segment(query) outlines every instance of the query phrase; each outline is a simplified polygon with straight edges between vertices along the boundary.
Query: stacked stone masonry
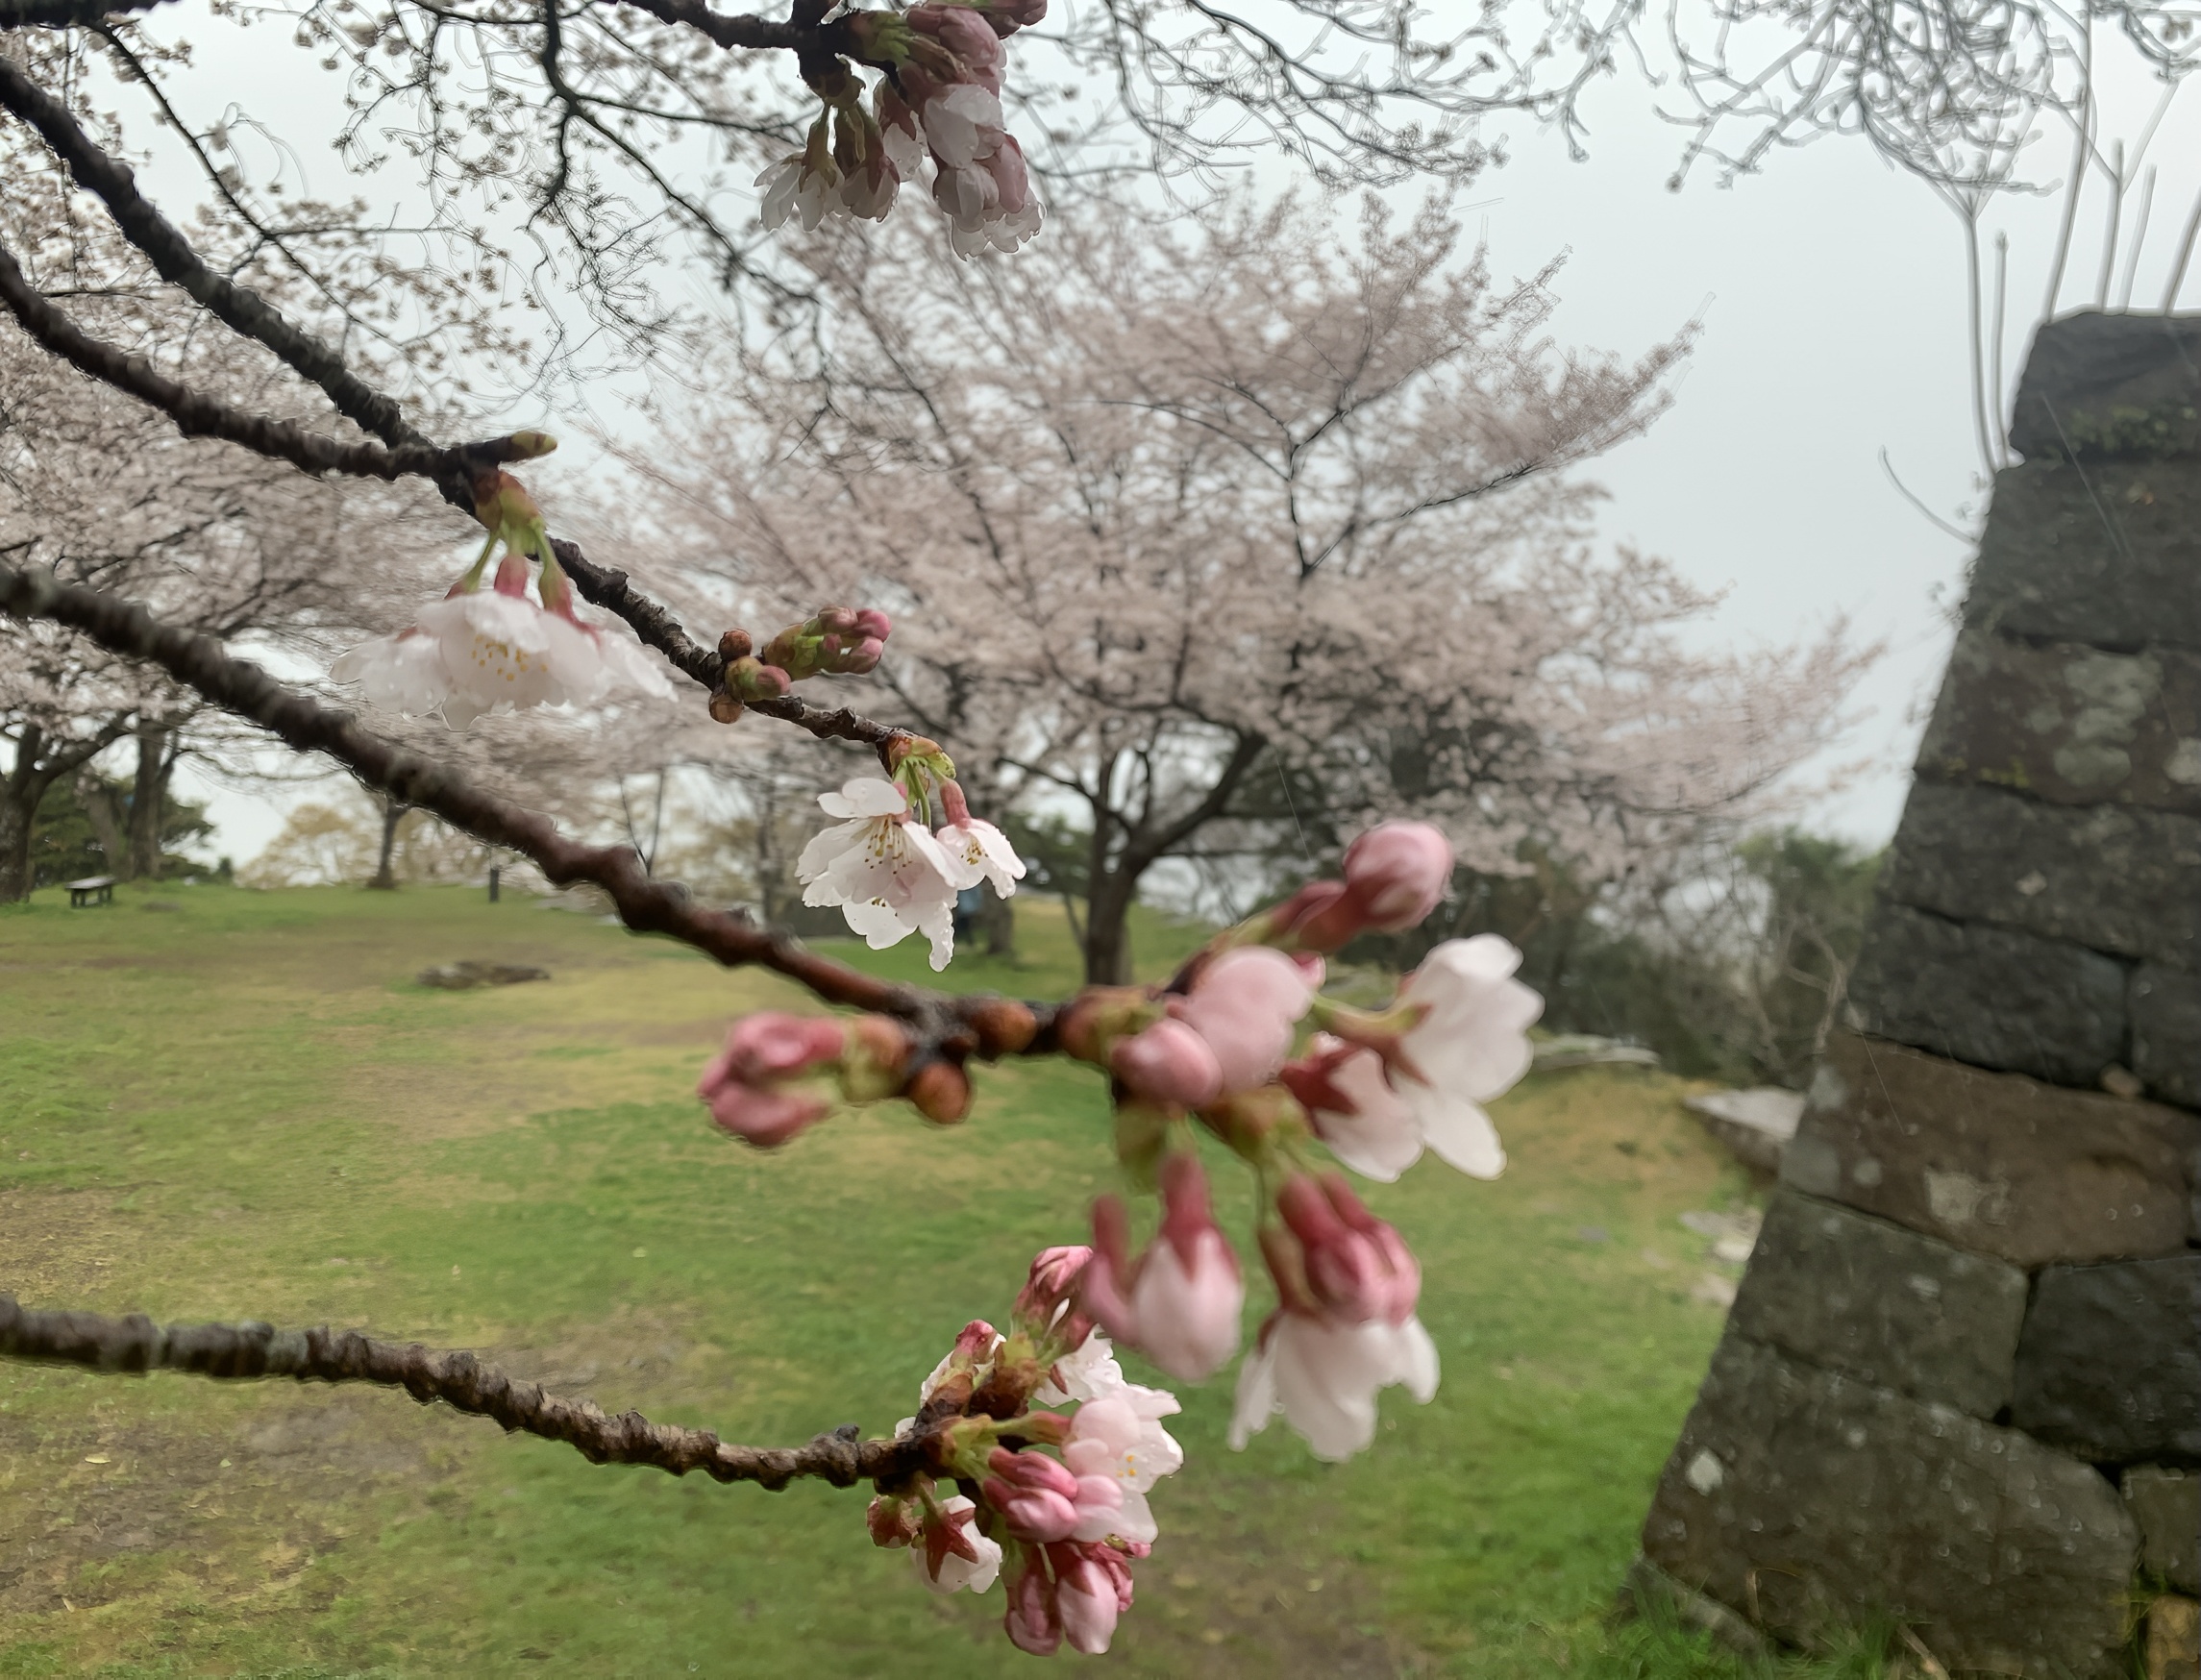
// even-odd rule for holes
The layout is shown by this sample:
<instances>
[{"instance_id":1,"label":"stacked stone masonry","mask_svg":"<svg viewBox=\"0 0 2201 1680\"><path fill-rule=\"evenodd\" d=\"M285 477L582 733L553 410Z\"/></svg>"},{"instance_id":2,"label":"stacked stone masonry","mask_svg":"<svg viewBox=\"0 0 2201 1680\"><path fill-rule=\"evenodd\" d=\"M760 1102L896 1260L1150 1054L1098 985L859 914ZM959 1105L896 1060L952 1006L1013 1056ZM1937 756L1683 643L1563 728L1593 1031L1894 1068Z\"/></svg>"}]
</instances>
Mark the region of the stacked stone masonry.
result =
<instances>
[{"instance_id":1,"label":"stacked stone masonry","mask_svg":"<svg viewBox=\"0 0 2201 1680\"><path fill-rule=\"evenodd\" d=\"M2201 317L2078 315L2043 328L2029 358L2012 437L2027 458L1998 477L1960 630L1852 984L1848 1027L1829 1044L1710 1372L1654 1495L1635 1583L1664 1582L1708 1628L1731 1623L1808 1646L1882 1617L1905 1623L1949 1671L2067 1677L2126 1676L2139 1647L2136 1612L2160 1598L2155 1629L2189 1626L2188 1599L2201 1595Z\"/></svg>"}]
</instances>

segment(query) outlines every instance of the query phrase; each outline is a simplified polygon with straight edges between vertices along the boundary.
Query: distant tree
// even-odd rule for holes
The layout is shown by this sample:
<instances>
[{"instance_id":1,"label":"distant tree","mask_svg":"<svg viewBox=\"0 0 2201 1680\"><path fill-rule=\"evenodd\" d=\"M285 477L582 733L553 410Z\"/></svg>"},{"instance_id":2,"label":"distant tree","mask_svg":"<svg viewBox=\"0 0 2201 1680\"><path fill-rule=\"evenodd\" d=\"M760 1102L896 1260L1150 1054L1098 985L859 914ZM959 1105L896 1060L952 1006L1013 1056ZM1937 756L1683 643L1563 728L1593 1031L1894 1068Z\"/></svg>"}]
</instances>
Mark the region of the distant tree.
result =
<instances>
[{"instance_id":1,"label":"distant tree","mask_svg":"<svg viewBox=\"0 0 2201 1680\"><path fill-rule=\"evenodd\" d=\"M116 819L130 809L131 790L128 784L113 784L87 768L49 785L35 820L30 881L34 889L87 877L122 874L120 860L136 837ZM210 836L214 830L202 804L168 798L161 804L161 824L154 868L137 870L130 879L164 875L192 845Z\"/></svg>"},{"instance_id":2,"label":"distant tree","mask_svg":"<svg viewBox=\"0 0 2201 1680\"><path fill-rule=\"evenodd\" d=\"M1146 876L1165 858L1257 851L1280 834L1344 835L1378 815L1409 810L1440 822L1471 859L1501 866L1524 838L1607 873L1626 851L1747 803L1823 738L1858 656L1840 638L1749 660L1687 652L1676 632L1711 604L1656 560L1590 552L1595 489L1569 471L1649 424L1687 334L1628 364L1550 345L1551 271L1508 286L1458 251L1458 221L1435 208L1399 226L1372 206L1352 237L1308 208L1235 200L1189 233L1096 216L996 270L969 271L908 243L835 241L817 247L819 281L844 314L820 375L761 350L713 383L740 400L699 405L669 430L687 444L634 458L684 547L685 564L782 613L857 596L905 607L883 675L902 704L1001 804L1045 796L1076 808L1087 838L1085 959L1095 982L1128 976L1127 911Z\"/></svg>"}]
</instances>

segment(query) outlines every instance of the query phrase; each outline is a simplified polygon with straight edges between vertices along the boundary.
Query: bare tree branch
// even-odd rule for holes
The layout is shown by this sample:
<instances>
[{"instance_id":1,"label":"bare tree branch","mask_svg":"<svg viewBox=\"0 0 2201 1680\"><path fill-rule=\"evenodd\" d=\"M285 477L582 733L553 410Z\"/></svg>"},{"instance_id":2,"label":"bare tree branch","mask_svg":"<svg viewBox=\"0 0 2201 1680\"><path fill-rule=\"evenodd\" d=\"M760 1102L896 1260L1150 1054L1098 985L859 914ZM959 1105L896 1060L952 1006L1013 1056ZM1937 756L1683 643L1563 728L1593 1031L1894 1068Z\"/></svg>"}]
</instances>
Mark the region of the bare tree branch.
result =
<instances>
[{"instance_id":1,"label":"bare tree branch","mask_svg":"<svg viewBox=\"0 0 2201 1680\"><path fill-rule=\"evenodd\" d=\"M725 1443L712 1431L654 1422L632 1410L609 1418L590 1401L560 1398L478 1360L473 1353L380 1341L354 1330L281 1330L262 1322L156 1325L140 1313L115 1318L87 1312L25 1310L11 1295L0 1293L0 1357L135 1374L164 1369L223 1379L289 1378L298 1382L360 1382L404 1389L423 1405L441 1400L458 1412L492 1418L508 1433L528 1433L570 1445L592 1464L639 1464L680 1476L699 1470L724 1483L748 1482L778 1492L797 1479L817 1478L845 1489L866 1479L891 1484L929 1466L927 1437L862 1442L854 1424L818 1435L800 1448L762 1448Z\"/></svg>"},{"instance_id":2,"label":"bare tree branch","mask_svg":"<svg viewBox=\"0 0 2201 1680\"><path fill-rule=\"evenodd\" d=\"M679 885L653 881L628 848L585 846L561 836L549 819L487 793L448 767L404 750L361 728L353 718L283 685L250 663L235 660L213 639L159 624L140 606L85 587L62 583L44 569L24 570L0 563L0 607L23 618L43 618L71 627L111 652L155 663L214 704L267 729L296 750L329 754L367 785L427 811L482 840L530 856L556 886L586 881L602 888L630 930L673 936L728 966L760 966L798 981L824 1001L895 1017L916 1040L908 1070L937 1056L952 1061L1052 1050L1052 1004L1018 1005L994 997L953 997L864 974L808 951L793 935L694 903Z\"/></svg>"},{"instance_id":3,"label":"bare tree branch","mask_svg":"<svg viewBox=\"0 0 2201 1680\"><path fill-rule=\"evenodd\" d=\"M0 0L0 29L26 27L66 28L91 26L102 20L149 11L168 0Z\"/></svg>"}]
</instances>

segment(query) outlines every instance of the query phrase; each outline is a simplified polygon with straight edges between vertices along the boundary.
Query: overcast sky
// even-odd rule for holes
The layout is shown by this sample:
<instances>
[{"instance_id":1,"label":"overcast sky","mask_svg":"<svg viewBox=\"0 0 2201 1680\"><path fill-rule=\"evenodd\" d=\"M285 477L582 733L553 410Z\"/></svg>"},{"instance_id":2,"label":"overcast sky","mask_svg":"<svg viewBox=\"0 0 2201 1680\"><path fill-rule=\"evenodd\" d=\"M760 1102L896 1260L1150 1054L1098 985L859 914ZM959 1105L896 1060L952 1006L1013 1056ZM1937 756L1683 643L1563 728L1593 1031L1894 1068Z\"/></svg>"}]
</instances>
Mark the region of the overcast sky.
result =
<instances>
[{"instance_id":1,"label":"overcast sky","mask_svg":"<svg viewBox=\"0 0 2201 1680\"><path fill-rule=\"evenodd\" d=\"M1966 294L1960 223L1922 185L1884 165L1864 142L1842 136L1773 156L1763 174L1723 189L1709 168L1676 193L1666 188L1684 136L1653 113L1653 93L1632 76L1600 88L1591 105L1590 161L1571 161L1557 137L1516 123L1506 135L1511 160L1469 195L1501 274L1529 272L1566 249L1559 341L1635 355L1694 317L1704 325L1671 411L1644 438L1614 452L1595 473L1611 490L1604 534L1669 557L1697 583L1727 592L1702 635L1740 644L1797 640L1840 615L1889 651L1856 694L1860 723L1814 773L1857 760L1863 768L1810 813L1815 823L1876 844L1893 830L1912 755L1950 638L1946 610L1960 595L1968 547L1930 523L1890 482L1881 452L1918 499L1958 524L1981 500L1966 378ZM2201 187L2201 95L2173 107L2149 154L2164 165L2134 292L2136 307L2159 307L2171 250ZM2047 197L2005 202L1994 218L2011 235L2011 389L2040 298L2060 207ZM221 850L244 861L272 836L280 815L249 794L210 792ZM2107 199L2098 180L2085 200L2063 309L2091 302ZM2155 85L2128 67L2108 77L2103 142L2140 130L2156 101ZM2049 183L2064 177L2068 136L2046 134L2028 173ZM309 90L267 86L260 97L295 108ZM271 31L262 32L270 63L296 63ZM2181 299L2201 309L2201 273L2189 273ZM317 189L336 187L334 163L321 162ZM2128 235L2139 210L2137 188L2124 210Z\"/></svg>"}]
</instances>

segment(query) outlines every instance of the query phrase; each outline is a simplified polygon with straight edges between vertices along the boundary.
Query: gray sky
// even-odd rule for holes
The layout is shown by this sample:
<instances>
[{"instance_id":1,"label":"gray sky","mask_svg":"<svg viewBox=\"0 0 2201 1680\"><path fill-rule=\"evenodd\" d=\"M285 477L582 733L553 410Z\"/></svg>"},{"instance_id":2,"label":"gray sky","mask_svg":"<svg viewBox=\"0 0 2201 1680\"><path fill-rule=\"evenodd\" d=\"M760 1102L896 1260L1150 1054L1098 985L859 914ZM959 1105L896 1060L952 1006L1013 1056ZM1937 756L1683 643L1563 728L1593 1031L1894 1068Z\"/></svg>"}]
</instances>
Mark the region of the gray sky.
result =
<instances>
[{"instance_id":1,"label":"gray sky","mask_svg":"<svg viewBox=\"0 0 2201 1680\"><path fill-rule=\"evenodd\" d=\"M1632 75L1595 93L1588 162L1570 161L1557 137L1517 123L1507 135L1512 161L1471 194L1500 274L1528 272L1566 249L1558 341L1634 355L1695 316L1705 328L1670 411L1647 436L1615 451L1595 472L1612 492L1603 532L1668 557L1698 584L1727 592L1701 636L1739 645L1797 640L1845 613L1861 641L1883 641L1889 651L1857 692L1858 725L1809 775L1853 764L1854 774L1809 808L1814 823L1876 844L1893 830L1916 744L1950 638L1946 610L1959 596L1969 547L1936 527L1889 482L1881 451L1919 500L1961 526L1983 499L1968 407L1966 281L1960 223L1921 184L1884 165L1864 142L1842 136L1772 156L1764 173L1723 190L1708 168L1676 194L1666 187L1685 133L1656 117L1653 93ZM2134 295L2139 308L2159 306L2170 253L2201 185L2201 95L2173 107L2149 154L2164 164ZM1990 220L2011 237L2010 389L2041 298L2060 204L2043 198L2005 200ZM267 802L227 789L210 792L221 850L245 860L266 843L281 817ZM2091 302L2108 198L2098 178L2085 197L2062 309ZM2134 70L2114 65L2105 81L2103 145L2146 124L2157 87ZM2068 135L2046 133L2026 173L2050 184L2065 176ZM302 112L311 90L276 83L261 90L281 127L285 104ZM297 62L271 29L246 50L286 66ZM2201 271L2189 275L2181 301L2201 309ZM333 161L312 166L320 191L337 186ZM2128 241L2139 196L2136 187L2124 211Z\"/></svg>"}]
</instances>

